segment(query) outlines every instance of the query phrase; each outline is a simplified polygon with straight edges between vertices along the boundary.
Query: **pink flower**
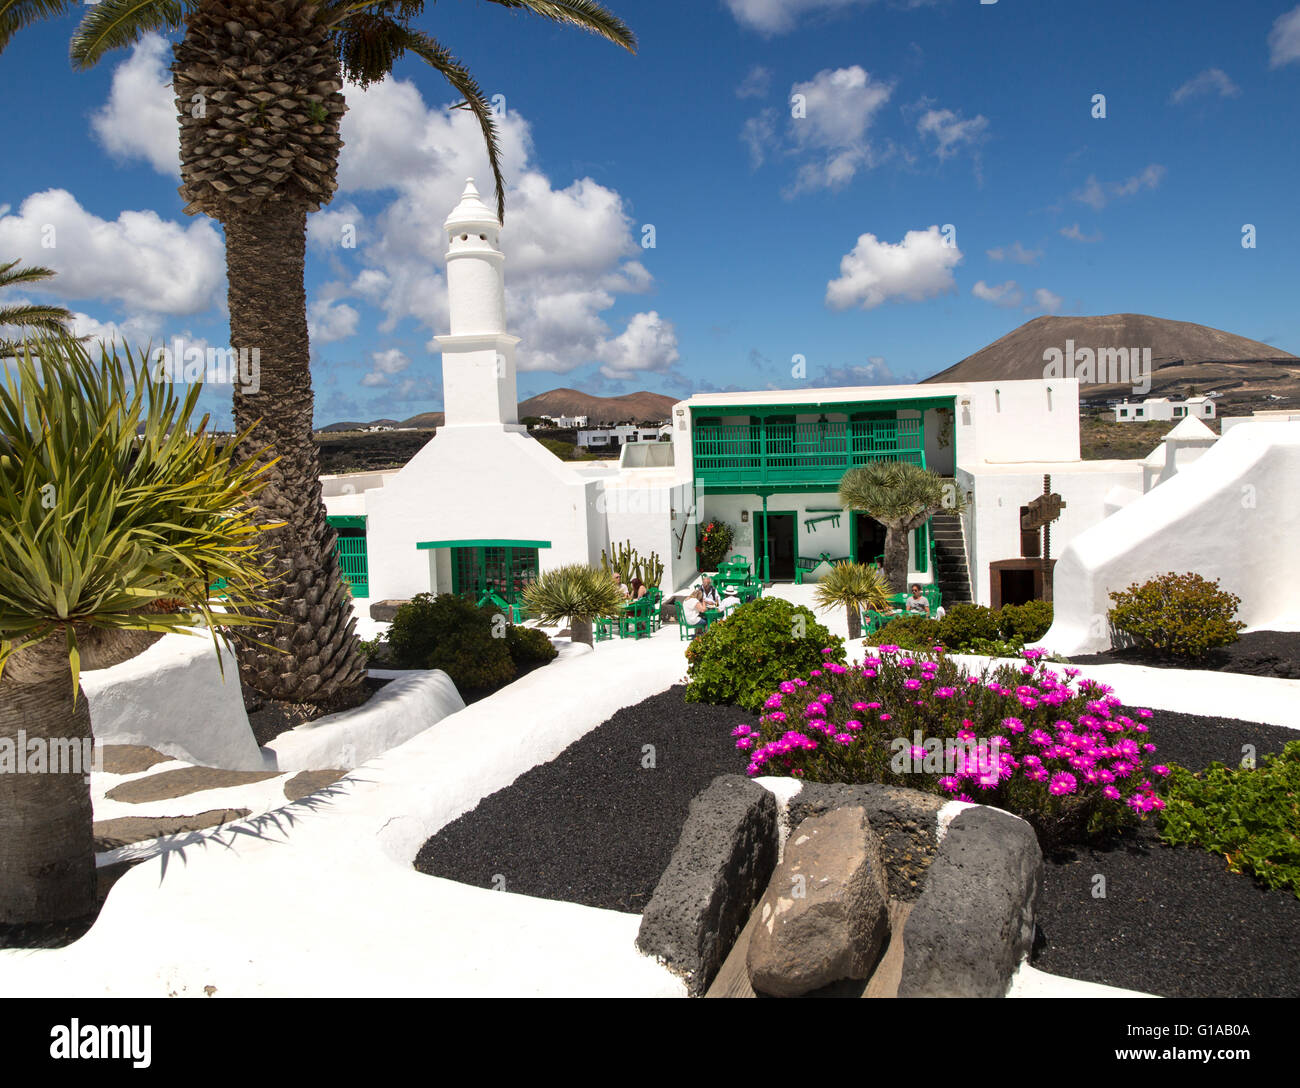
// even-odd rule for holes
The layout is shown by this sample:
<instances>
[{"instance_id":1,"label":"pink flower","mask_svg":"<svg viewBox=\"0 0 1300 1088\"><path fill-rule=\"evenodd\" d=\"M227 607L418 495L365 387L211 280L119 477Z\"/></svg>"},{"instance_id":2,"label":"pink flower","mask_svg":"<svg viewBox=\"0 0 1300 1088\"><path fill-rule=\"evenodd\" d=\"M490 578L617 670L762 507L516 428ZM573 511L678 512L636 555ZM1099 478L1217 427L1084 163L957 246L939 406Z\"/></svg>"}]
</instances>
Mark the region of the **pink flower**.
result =
<instances>
[{"instance_id":1,"label":"pink flower","mask_svg":"<svg viewBox=\"0 0 1300 1088\"><path fill-rule=\"evenodd\" d=\"M861 712L868 709L868 704L861 702L856 702L852 704L852 709L857 712Z\"/></svg>"},{"instance_id":2,"label":"pink flower","mask_svg":"<svg viewBox=\"0 0 1300 1088\"><path fill-rule=\"evenodd\" d=\"M956 693L955 689L946 686L936 688L933 693L934 697L941 699L945 699L952 698Z\"/></svg>"},{"instance_id":3,"label":"pink flower","mask_svg":"<svg viewBox=\"0 0 1300 1088\"><path fill-rule=\"evenodd\" d=\"M736 742L736 748L742 750L750 750L753 746L754 742L752 737L743 737Z\"/></svg>"},{"instance_id":4,"label":"pink flower","mask_svg":"<svg viewBox=\"0 0 1300 1088\"><path fill-rule=\"evenodd\" d=\"M795 690L796 684L790 681L784 681L779 686L780 691L787 694L791 693Z\"/></svg>"},{"instance_id":5,"label":"pink flower","mask_svg":"<svg viewBox=\"0 0 1300 1088\"><path fill-rule=\"evenodd\" d=\"M751 727L746 724L740 724L732 730L731 735L737 737L742 737L751 733Z\"/></svg>"},{"instance_id":6,"label":"pink flower","mask_svg":"<svg viewBox=\"0 0 1300 1088\"><path fill-rule=\"evenodd\" d=\"M1102 789L1102 794L1107 798L1113 800L1119 800L1121 796L1120 791L1112 785L1107 785Z\"/></svg>"},{"instance_id":7,"label":"pink flower","mask_svg":"<svg viewBox=\"0 0 1300 1088\"><path fill-rule=\"evenodd\" d=\"M853 737L851 734L842 732L834 735L833 740L842 745L847 745L853 742Z\"/></svg>"},{"instance_id":8,"label":"pink flower","mask_svg":"<svg viewBox=\"0 0 1300 1088\"><path fill-rule=\"evenodd\" d=\"M1164 765L1155 765L1151 767L1152 772L1160 776L1166 776L1170 774L1170 770L1168 766Z\"/></svg>"},{"instance_id":9,"label":"pink flower","mask_svg":"<svg viewBox=\"0 0 1300 1088\"><path fill-rule=\"evenodd\" d=\"M905 679L903 686L908 690L914 691L919 689L922 685L920 680L914 678Z\"/></svg>"},{"instance_id":10,"label":"pink flower","mask_svg":"<svg viewBox=\"0 0 1300 1088\"><path fill-rule=\"evenodd\" d=\"M831 704L833 701L833 694L826 692L819 694L818 701L825 705Z\"/></svg>"},{"instance_id":11,"label":"pink flower","mask_svg":"<svg viewBox=\"0 0 1300 1088\"><path fill-rule=\"evenodd\" d=\"M945 776L938 780L939 787L946 792L951 793L955 793L960 787L960 781L957 777Z\"/></svg>"},{"instance_id":12,"label":"pink flower","mask_svg":"<svg viewBox=\"0 0 1300 1088\"><path fill-rule=\"evenodd\" d=\"M1049 791L1054 797L1074 793L1077 788L1077 782L1074 776L1066 772L1059 772L1051 776Z\"/></svg>"},{"instance_id":13,"label":"pink flower","mask_svg":"<svg viewBox=\"0 0 1300 1088\"><path fill-rule=\"evenodd\" d=\"M892 716L886 713L879 714L879 720L883 721L887 721L892 720Z\"/></svg>"},{"instance_id":14,"label":"pink flower","mask_svg":"<svg viewBox=\"0 0 1300 1088\"><path fill-rule=\"evenodd\" d=\"M849 731L855 732L859 731L863 728L863 724L861 721L854 719L850 719L844 723L844 728Z\"/></svg>"}]
</instances>

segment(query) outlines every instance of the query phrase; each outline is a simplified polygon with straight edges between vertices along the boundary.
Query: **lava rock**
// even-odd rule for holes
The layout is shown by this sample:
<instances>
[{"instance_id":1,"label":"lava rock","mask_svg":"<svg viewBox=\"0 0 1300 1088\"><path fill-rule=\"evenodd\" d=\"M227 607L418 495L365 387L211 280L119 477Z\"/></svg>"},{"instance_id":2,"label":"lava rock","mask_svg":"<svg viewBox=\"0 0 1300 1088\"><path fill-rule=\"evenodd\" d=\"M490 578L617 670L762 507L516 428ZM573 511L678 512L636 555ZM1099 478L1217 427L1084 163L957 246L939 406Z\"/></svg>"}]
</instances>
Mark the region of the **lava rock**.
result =
<instances>
[{"instance_id":1,"label":"lava rock","mask_svg":"<svg viewBox=\"0 0 1300 1088\"><path fill-rule=\"evenodd\" d=\"M888 937L888 891L879 840L870 826L865 808L843 807L803 820L791 834L784 855L761 902L749 945L747 967L754 991L780 997L799 996L842 979L868 978Z\"/></svg>"},{"instance_id":2,"label":"lava rock","mask_svg":"<svg viewBox=\"0 0 1300 1088\"><path fill-rule=\"evenodd\" d=\"M804 819L846 806L859 806L865 809L869 823L880 841L882 858L888 875L890 896L912 902L920 895L927 871L938 849L937 825L939 812L945 802L945 798L915 790L877 784L854 785L809 783L805 783L789 804L790 827L797 826Z\"/></svg>"},{"instance_id":3,"label":"lava rock","mask_svg":"<svg viewBox=\"0 0 1300 1088\"><path fill-rule=\"evenodd\" d=\"M710 985L747 921L775 869L778 850L777 805L773 794L740 775L721 775L693 799L676 848L644 912L637 939L638 949L657 958L686 979L690 994L701 995Z\"/></svg>"},{"instance_id":4,"label":"lava rock","mask_svg":"<svg viewBox=\"0 0 1300 1088\"><path fill-rule=\"evenodd\" d=\"M964 810L951 822L928 873L923 891L904 925L904 957L898 997L1004 997L1014 972L1033 946L1035 903L1043 872L1043 856L1033 829L1024 821L998 809L980 806Z\"/></svg>"}]
</instances>

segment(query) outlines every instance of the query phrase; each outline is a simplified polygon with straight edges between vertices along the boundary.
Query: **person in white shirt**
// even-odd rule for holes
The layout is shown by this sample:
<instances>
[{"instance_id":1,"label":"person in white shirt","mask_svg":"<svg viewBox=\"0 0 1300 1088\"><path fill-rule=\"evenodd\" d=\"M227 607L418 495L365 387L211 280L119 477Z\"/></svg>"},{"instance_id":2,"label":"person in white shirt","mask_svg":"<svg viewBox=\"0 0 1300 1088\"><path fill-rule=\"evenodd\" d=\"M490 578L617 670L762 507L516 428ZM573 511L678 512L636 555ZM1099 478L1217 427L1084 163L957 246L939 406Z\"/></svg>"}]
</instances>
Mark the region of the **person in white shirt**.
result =
<instances>
[{"instance_id":1,"label":"person in white shirt","mask_svg":"<svg viewBox=\"0 0 1300 1088\"><path fill-rule=\"evenodd\" d=\"M703 613L705 606L701 589L695 589L687 596L682 605L684 621L689 626L696 626L703 622Z\"/></svg>"},{"instance_id":2,"label":"person in white shirt","mask_svg":"<svg viewBox=\"0 0 1300 1088\"><path fill-rule=\"evenodd\" d=\"M621 582L620 574L614 572L613 579L620 592L622 597L626 599L630 597L630 593L628 587Z\"/></svg>"}]
</instances>

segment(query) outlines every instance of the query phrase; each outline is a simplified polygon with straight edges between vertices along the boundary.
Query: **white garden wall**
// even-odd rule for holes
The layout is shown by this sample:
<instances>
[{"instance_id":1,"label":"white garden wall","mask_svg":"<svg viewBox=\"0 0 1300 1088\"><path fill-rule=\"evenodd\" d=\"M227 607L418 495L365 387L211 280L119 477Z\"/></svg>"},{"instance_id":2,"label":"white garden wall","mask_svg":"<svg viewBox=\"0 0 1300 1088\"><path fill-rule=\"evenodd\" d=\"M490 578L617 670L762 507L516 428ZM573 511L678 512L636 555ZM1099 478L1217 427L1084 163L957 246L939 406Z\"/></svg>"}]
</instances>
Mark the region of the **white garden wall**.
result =
<instances>
[{"instance_id":1,"label":"white garden wall","mask_svg":"<svg viewBox=\"0 0 1300 1088\"><path fill-rule=\"evenodd\" d=\"M194 635L169 634L138 655L109 669L83 671L80 681L89 703L93 731L96 743L145 745L190 763L236 770L263 770L263 757L252 733L244 706L237 664L232 650L221 648L221 667L210 633L200 632Z\"/></svg>"},{"instance_id":2,"label":"white garden wall","mask_svg":"<svg viewBox=\"0 0 1300 1088\"><path fill-rule=\"evenodd\" d=\"M1104 650L1111 644L1106 616L1110 592L1167 572L1196 572L1242 597L1239 618L1251 626L1294 625L1300 618L1300 552L1295 543L1300 530L1300 506L1296 502L1296 482L1300 477L1300 423L1244 423L1233 428L1193 464L1074 539L1056 564L1055 622L1041 643L1054 652L1073 654Z\"/></svg>"}]
</instances>

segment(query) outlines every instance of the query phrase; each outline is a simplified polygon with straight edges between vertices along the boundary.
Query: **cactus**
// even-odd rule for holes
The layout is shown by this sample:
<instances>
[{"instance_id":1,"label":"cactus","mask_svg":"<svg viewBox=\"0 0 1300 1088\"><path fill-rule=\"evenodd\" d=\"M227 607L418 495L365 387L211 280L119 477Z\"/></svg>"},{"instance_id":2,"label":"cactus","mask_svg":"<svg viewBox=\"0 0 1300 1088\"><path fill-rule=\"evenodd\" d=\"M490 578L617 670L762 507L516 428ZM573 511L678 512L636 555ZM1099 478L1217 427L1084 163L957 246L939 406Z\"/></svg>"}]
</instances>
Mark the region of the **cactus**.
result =
<instances>
[{"instance_id":1,"label":"cactus","mask_svg":"<svg viewBox=\"0 0 1300 1088\"><path fill-rule=\"evenodd\" d=\"M660 585L664 570L663 564L656 552L651 552L649 557L640 559L638 565L639 576L647 586L656 587Z\"/></svg>"},{"instance_id":2,"label":"cactus","mask_svg":"<svg viewBox=\"0 0 1300 1088\"><path fill-rule=\"evenodd\" d=\"M636 551L628 541L616 546L612 562L603 548L601 554L601 561L605 571L618 574L623 584L627 585L640 566Z\"/></svg>"}]
</instances>

